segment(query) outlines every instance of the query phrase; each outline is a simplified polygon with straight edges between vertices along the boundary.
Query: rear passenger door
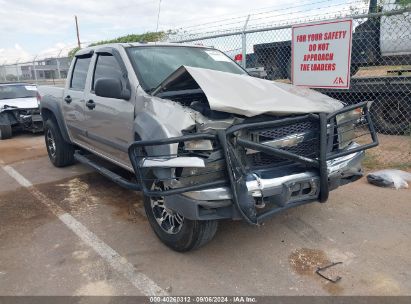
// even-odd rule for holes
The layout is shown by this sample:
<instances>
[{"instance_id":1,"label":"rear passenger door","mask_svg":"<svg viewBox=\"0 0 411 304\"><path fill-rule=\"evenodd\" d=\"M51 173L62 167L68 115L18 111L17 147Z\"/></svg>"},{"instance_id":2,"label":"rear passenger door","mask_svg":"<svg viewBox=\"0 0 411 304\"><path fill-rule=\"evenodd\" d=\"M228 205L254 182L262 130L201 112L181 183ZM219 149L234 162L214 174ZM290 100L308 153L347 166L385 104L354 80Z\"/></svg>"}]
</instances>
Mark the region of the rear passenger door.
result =
<instances>
[{"instance_id":1,"label":"rear passenger door","mask_svg":"<svg viewBox=\"0 0 411 304\"><path fill-rule=\"evenodd\" d=\"M71 138L75 143L84 144L86 141L85 124L84 126L85 116L84 110L85 102L85 90L87 83L87 77L92 56L92 53L89 54L81 55L75 58L74 64L72 69L71 76L68 82L64 93L62 105L64 118Z\"/></svg>"},{"instance_id":2,"label":"rear passenger door","mask_svg":"<svg viewBox=\"0 0 411 304\"><path fill-rule=\"evenodd\" d=\"M125 86L128 82L126 69L121 57L117 50L109 48L104 48L103 51L96 51L96 58L92 77L91 88L86 98L85 116L86 118L85 123L89 141L97 151L124 166L131 167L127 151L129 145L134 139L133 129L134 115L134 104L131 99L129 100L101 97L96 95L94 91L94 87L97 80L101 78L114 78L121 79ZM90 103L93 106L89 107Z\"/></svg>"}]
</instances>

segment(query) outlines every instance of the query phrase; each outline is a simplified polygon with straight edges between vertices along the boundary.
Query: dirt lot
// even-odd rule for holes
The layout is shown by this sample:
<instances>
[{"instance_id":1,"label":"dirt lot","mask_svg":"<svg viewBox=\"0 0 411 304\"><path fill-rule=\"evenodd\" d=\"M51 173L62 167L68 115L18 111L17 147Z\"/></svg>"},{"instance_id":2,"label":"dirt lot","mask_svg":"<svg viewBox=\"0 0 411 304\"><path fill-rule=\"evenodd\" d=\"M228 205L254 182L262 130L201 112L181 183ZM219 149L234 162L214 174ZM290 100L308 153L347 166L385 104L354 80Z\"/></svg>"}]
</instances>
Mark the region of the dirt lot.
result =
<instances>
[{"instance_id":1,"label":"dirt lot","mask_svg":"<svg viewBox=\"0 0 411 304\"><path fill-rule=\"evenodd\" d=\"M0 143L0 295L146 295L154 293L179 295L411 295L411 190L396 190L380 188L367 184L364 179L334 191L326 204L314 203L287 211L272 218L260 227L252 227L243 222L221 221L216 238L209 244L199 250L184 254L172 252L160 243L152 232L142 211L142 202L139 194L121 188L79 164L63 169L53 168L47 158L42 136L21 135ZM337 284L331 283L314 273L316 267L326 265L331 262L343 262L329 270L327 275L343 277Z\"/></svg>"},{"instance_id":2,"label":"dirt lot","mask_svg":"<svg viewBox=\"0 0 411 304\"><path fill-rule=\"evenodd\" d=\"M382 134L378 134L379 144L376 148L366 151L366 159L364 163L367 170L373 170L387 168L396 168L404 170L409 171L411 170L411 135L398 136L386 135Z\"/></svg>"}]
</instances>

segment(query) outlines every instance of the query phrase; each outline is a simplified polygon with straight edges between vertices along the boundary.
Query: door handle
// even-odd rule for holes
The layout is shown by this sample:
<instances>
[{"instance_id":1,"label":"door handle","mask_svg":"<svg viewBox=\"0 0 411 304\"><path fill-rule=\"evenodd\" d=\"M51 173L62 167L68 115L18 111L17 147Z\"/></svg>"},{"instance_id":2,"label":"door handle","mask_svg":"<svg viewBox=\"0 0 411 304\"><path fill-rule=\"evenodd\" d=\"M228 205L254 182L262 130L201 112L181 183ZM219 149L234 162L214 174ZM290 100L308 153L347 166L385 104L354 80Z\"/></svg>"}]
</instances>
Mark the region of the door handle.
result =
<instances>
[{"instance_id":1,"label":"door handle","mask_svg":"<svg viewBox=\"0 0 411 304\"><path fill-rule=\"evenodd\" d=\"M70 104L72 101L72 97L71 99L70 95L67 95L64 99L67 104Z\"/></svg>"},{"instance_id":2,"label":"door handle","mask_svg":"<svg viewBox=\"0 0 411 304\"><path fill-rule=\"evenodd\" d=\"M86 106L91 110L95 108L96 105L94 101L90 99L90 101L89 99L86 103Z\"/></svg>"}]
</instances>

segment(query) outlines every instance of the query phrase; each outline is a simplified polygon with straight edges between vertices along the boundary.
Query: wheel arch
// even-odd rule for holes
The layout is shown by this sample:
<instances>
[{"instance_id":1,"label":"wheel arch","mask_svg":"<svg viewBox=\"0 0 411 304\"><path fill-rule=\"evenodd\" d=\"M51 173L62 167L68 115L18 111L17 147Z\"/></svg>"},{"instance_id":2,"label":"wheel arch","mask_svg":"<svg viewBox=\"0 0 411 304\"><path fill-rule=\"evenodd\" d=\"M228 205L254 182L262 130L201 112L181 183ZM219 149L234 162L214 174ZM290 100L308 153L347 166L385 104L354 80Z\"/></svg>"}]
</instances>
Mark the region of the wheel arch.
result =
<instances>
[{"instance_id":1,"label":"wheel arch","mask_svg":"<svg viewBox=\"0 0 411 304\"><path fill-rule=\"evenodd\" d=\"M43 119L44 123L48 120L52 119L55 120L59 128L64 140L69 143L71 143L71 141L64 122L63 116L60 109L56 106L52 106L48 105L46 106L42 106L41 109L41 115Z\"/></svg>"}]
</instances>

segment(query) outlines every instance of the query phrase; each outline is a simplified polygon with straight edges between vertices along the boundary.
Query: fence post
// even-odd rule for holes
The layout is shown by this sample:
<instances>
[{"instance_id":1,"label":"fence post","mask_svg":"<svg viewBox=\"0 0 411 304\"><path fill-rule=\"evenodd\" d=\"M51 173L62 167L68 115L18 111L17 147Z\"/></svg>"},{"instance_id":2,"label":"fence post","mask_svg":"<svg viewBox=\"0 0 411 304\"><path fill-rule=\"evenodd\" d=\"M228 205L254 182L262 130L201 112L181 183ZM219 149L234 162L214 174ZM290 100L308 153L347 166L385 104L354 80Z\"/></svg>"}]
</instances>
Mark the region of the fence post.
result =
<instances>
[{"instance_id":1,"label":"fence post","mask_svg":"<svg viewBox=\"0 0 411 304\"><path fill-rule=\"evenodd\" d=\"M59 60L61 53L63 49L61 49L57 56L56 61L58 74L58 78L61 79L61 75L60 64Z\"/></svg>"},{"instance_id":2,"label":"fence post","mask_svg":"<svg viewBox=\"0 0 411 304\"><path fill-rule=\"evenodd\" d=\"M250 17L250 15L248 15L244 24L243 30L241 35L242 39L242 66L245 70L246 66L246 58L247 48L246 35L245 30L246 32L247 27Z\"/></svg>"},{"instance_id":3,"label":"fence post","mask_svg":"<svg viewBox=\"0 0 411 304\"><path fill-rule=\"evenodd\" d=\"M38 84L37 75L35 65L35 61L37 57L37 55L36 55L33 60L33 69L35 80L36 85Z\"/></svg>"},{"instance_id":4,"label":"fence post","mask_svg":"<svg viewBox=\"0 0 411 304\"><path fill-rule=\"evenodd\" d=\"M7 82L7 78L6 75L7 74L6 67L5 63L6 65L6 59L3 63L2 67L3 69L3 73L4 81Z\"/></svg>"},{"instance_id":5,"label":"fence post","mask_svg":"<svg viewBox=\"0 0 411 304\"><path fill-rule=\"evenodd\" d=\"M20 59L19 58L16 62L16 67L17 81L20 81L19 72L18 67L18 63Z\"/></svg>"}]
</instances>

